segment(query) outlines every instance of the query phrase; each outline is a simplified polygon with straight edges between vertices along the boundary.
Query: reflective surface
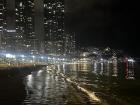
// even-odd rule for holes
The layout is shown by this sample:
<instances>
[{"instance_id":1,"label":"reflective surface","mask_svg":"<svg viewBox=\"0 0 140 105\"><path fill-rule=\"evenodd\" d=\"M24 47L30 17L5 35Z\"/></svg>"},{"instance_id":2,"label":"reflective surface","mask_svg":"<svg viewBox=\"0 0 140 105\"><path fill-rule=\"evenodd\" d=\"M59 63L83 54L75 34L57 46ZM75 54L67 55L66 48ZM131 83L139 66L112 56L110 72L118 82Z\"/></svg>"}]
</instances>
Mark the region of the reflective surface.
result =
<instances>
[{"instance_id":1,"label":"reflective surface","mask_svg":"<svg viewBox=\"0 0 140 105\"><path fill-rule=\"evenodd\" d=\"M55 70L53 69L50 71L45 70L41 70L38 72L28 76L25 80L27 95L26 99L24 100L24 104L27 105L94 105L98 104L105 105L139 105L140 95L139 97L140 91L139 92L140 85L140 81L135 77L135 73L136 67L134 63L119 63L115 61L111 63L97 63L97 62L93 64L84 63L80 64L62 65L55 66ZM100 99L101 99L101 103L96 103L90 100L90 97L77 89L73 84L71 84L62 77L59 73L62 73L71 80L77 83L79 83L77 84L90 92L95 92L96 96Z\"/></svg>"},{"instance_id":2,"label":"reflective surface","mask_svg":"<svg viewBox=\"0 0 140 105\"><path fill-rule=\"evenodd\" d=\"M24 78L22 78L19 76L14 77L10 76L6 77L0 77L0 105L139 105L140 101L140 94L139 65L138 65L133 62L128 62L120 63L116 61L111 62L113 63L103 63L95 62L92 64L85 63L77 64L58 65L49 67L44 67L40 70L38 72L34 72L30 75ZM95 94L101 101L102 102L98 103L92 100L91 94ZM83 89L87 93L80 91L82 90ZM80 90L78 87L82 87L82 89Z\"/></svg>"}]
</instances>

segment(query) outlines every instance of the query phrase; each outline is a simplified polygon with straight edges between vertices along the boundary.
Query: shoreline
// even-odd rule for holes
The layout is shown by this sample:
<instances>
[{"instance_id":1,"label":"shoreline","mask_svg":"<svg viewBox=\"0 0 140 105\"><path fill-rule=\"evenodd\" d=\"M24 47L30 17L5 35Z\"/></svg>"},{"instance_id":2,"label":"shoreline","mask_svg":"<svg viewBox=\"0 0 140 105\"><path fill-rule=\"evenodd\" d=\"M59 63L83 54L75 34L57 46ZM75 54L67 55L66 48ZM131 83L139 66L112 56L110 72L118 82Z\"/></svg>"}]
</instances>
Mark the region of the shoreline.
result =
<instances>
[{"instance_id":1,"label":"shoreline","mask_svg":"<svg viewBox=\"0 0 140 105\"><path fill-rule=\"evenodd\" d=\"M23 76L24 77L32 73L32 72L36 72L37 71L41 68L47 65L41 65L37 64L33 65L35 64L29 64L27 65L13 66L14 65L10 66L1 67L0 65L0 77L5 77L3 78L8 77L12 77Z\"/></svg>"},{"instance_id":2,"label":"shoreline","mask_svg":"<svg viewBox=\"0 0 140 105\"><path fill-rule=\"evenodd\" d=\"M22 68L20 69L25 68L31 68L29 67L33 68L32 67L44 66L46 65L36 64L29 64L15 65L10 65L4 64L0 64L0 71L9 70L14 69L18 69Z\"/></svg>"}]
</instances>

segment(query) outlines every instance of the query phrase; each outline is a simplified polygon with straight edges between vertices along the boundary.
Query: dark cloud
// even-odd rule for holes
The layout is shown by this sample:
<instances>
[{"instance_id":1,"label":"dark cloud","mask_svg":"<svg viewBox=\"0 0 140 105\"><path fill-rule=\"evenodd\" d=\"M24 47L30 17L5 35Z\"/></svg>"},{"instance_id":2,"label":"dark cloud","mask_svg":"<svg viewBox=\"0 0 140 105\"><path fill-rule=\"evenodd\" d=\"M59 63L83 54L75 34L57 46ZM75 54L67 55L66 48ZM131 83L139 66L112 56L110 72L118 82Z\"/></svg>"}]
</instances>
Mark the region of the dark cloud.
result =
<instances>
[{"instance_id":1,"label":"dark cloud","mask_svg":"<svg viewBox=\"0 0 140 105\"><path fill-rule=\"evenodd\" d=\"M93 7L99 5L103 5L101 6L105 5L109 5L110 4L110 0L67 0L65 1L66 5L66 8L67 12L76 12L82 10L80 9L85 9Z\"/></svg>"},{"instance_id":2,"label":"dark cloud","mask_svg":"<svg viewBox=\"0 0 140 105\"><path fill-rule=\"evenodd\" d=\"M137 26L138 24L138 7L136 1L116 0L66 0L66 30L71 32L75 32L77 36L77 41L82 45L91 46L89 45L98 46L108 45L110 46L119 48L123 48L130 51L133 50L135 45L138 44L137 38L138 36Z\"/></svg>"},{"instance_id":3,"label":"dark cloud","mask_svg":"<svg viewBox=\"0 0 140 105\"><path fill-rule=\"evenodd\" d=\"M91 40L93 36L95 38L92 41L97 38L98 39L100 39L102 31L103 32L105 32L105 35L108 30L105 30L110 27L112 19L111 20L110 9L109 11L110 6L110 2L109 0L103 1L105 0L86 0L88 1L82 0L73 0L74 2L67 0L67 2L66 7L67 7L69 12L66 12L66 26L68 30L77 32L78 37L82 37L84 38L79 40L86 40L90 43L89 39L90 40ZM87 37L84 37L85 36Z\"/></svg>"}]
</instances>

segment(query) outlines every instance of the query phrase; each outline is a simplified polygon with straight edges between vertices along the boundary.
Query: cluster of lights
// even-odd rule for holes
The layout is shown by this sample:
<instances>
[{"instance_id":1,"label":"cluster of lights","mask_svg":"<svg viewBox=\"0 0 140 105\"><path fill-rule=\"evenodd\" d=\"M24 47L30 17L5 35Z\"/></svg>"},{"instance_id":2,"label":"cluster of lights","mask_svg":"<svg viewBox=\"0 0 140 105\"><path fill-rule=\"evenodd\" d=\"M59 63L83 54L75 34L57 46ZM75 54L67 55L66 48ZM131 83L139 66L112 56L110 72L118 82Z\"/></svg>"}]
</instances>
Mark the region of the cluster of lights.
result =
<instances>
[{"instance_id":1,"label":"cluster of lights","mask_svg":"<svg viewBox=\"0 0 140 105\"><path fill-rule=\"evenodd\" d=\"M39 59L45 60L46 58L46 60L57 61L65 61L67 59L63 58L50 57L46 56L37 56L33 55L31 56L25 55L27 56L23 55L16 55L8 53L6 54L0 54L1 56L5 56L7 58L13 59L17 59L22 58L22 60L25 60L25 58L29 59L27 58L32 58L32 60Z\"/></svg>"},{"instance_id":2,"label":"cluster of lights","mask_svg":"<svg viewBox=\"0 0 140 105\"><path fill-rule=\"evenodd\" d=\"M135 62L135 60L131 58L127 60L129 61L127 62Z\"/></svg>"},{"instance_id":3,"label":"cluster of lights","mask_svg":"<svg viewBox=\"0 0 140 105\"><path fill-rule=\"evenodd\" d=\"M21 1L20 1L16 3L14 11L16 16L15 18L16 24L16 29L14 30L6 30L9 34L12 33L12 36L15 33L17 33L17 35L12 37L14 37L17 38L15 42L19 43L19 48L22 47L23 47L23 51L25 46L26 47L25 49L29 50L34 47L37 47L35 46L37 42L33 42L34 44L30 43L33 41L29 42L29 45L26 45L23 40L22 42L21 39L25 39L24 38L22 34L26 33L26 37L27 36L30 38L26 38L30 40L31 38L36 40L38 38L34 37L36 36L36 34L32 32L34 31L33 29L34 27L33 22L32 24L34 18L31 18L34 16L33 11L34 13L34 8L32 8L34 5L33 0L29 0L25 2ZM64 29L58 28L60 29L56 28L60 25L58 21L60 19L61 21L61 18L63 23L63 16L61 12L64 12L64 5L63 1L54 1L54 3L51 2L46 4L44 0L44 7L50 10L49 11L49 12L54 14L53 17L48 15L50 18L48 21L47 19L49 18L44 16L44 19L47 18L46 20L47 20L44 24L46 24L44 29L48 31L45 33L49 33L52 38L53 37L56 40L62 40L64 39L61 39L62 35L62 34L64 31ZM55 50L55 47L54 50L61 52L59 53L63 52L61 51L63 43L58 43ZM24 11L27 7L31 13L32 14L27 14L27 16L25 16ZM54 44L52 40L54 40L54 39L51 39L50 42L52 41L52 46L45 46L48 47L52 47L53 45ZM55 34L58 38L51 36L51 35ZM50 28L49 30L49 27L53 27L51 26L57 26L52 29ZM26 24L27 28L25 30L24 24ZM9 47L13 48L11 47L13 46L8 46L8 44L7 42L7 46L10 48L8 50L11 48ZM46 35L47 38L45 39L49 39L49 35L48 36ZM41 57L41 59L44 59L46 57ZM2 12L0 12L0 14L5 14ZM4 9L4 6L1 8L0 9ZM27 20L27 23L25 23L25 20ZM3 28L3 26L0 26L0 28ZM3 31L3 29L0 29L0 31ZM16 43L9 44L13 45ZM24 5L27 3L27 6ZM27 34L26 31L26 30L28 30ZM48 2L47 0L45 1ZM1 18L0 20L2 20ZM8 42L10 41L6 41ZM61 10L63 11L60 11ZM60 34L60 37L59 36Z\"/></svg>"},{"instance_id":4,"label":"cluster of lights","mask_svg":"<svg viewBox=\"0 0 140 105\"><path fill-rule=\"evenodd\" d=\"M11 54L5 54L6 58L16 58L16 56Z\"/></svg>"}]
</instances>

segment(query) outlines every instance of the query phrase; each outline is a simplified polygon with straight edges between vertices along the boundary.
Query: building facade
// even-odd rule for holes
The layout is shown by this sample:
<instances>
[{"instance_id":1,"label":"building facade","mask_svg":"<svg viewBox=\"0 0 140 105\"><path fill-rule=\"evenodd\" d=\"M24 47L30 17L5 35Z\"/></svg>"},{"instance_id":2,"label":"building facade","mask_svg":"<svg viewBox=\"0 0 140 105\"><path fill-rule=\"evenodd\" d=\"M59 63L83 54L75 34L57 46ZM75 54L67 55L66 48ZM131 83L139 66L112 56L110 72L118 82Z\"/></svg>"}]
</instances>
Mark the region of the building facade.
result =
<instances>
[{"instance_id":1,"label":"building facade","mask_svg":"<svg viewBox=\"0 0 140 105\"><path fill-rule=\"evenodd\" d=\"M75 38L75 34L66 34L65 37L65 47L64 45L65 52L63 52L67 55L74 56L75 54L76 43Z\"/></svg>"},{"instance_id":2,"label":"building facade","mask_svg":"<svg viewBox=\"0 0 140 105\"><path fill-rule=\"evenodd\" d=\"M38 54L38 40L37 36L35 32L35 5L34 0L14 0L16 1L15 6L16 23L16 25L17 43L19 43L19 48L18 46L16 47L20 50L21 47L21 51L26 53L33 54Z\"/></svg>"},{"instance_id":3,"label":"building facade","mask_svg":"<svg viewBox=\"0 0 140 105\"><path fill-rule=\"evenodd\" d=\"M38 50L40 55L43 54L45 54L44 49L44 6L43 2L44 4L44 0L34 0L35 6L35 31L38 41L39 49Z\"/></svg>"},{"instance_id":4,"label":"building facade","mask_svg":"<svg viewBox=\"0 0 140 105\"><path fill-rule=\"evenodd\" d=\"M6 30L7 30L6 34L5 38L6 36L6 48L5 46L6 51L12 53L16 51L16 46L17 44L15 40L16 40L16 36L15 23L15 0L6 0L6 10L7 8L6 17L6 21L7 25Z\"/></svg>"},{"instance_id":5,"label":"building facade","mask_svg":"<svg viewBox=\"0 0 140 105\"><path fill-rule=\"evenodd\" d=\"M44 29L45 35L44 35L45 51L46 53L52 55L62 55L64 52L64 43L65 45L64 40L65 40L64 33L64 0L44 0Z\"/></svg>"},{"instance_id":6,"label":"building facade","mask_svg":"<svg viewBox=\"0 0 140 105\"><path fill-rule=\"evenodd\" d=\"M0 50L4 51L5 50L6 42L6 37L5 36L7 23L6 22L6 1L5 0L1 0L0 3Z\"/></svg>"},{"instance_id":7,"label":"building facade","mask_svg":"<svg viewBox=\"0 0 140 105\"><path fill-rule=\"evenodd\" d=\"M36 0L1 0L0 3L0 48L4 50L9 51L21 53L27 53L32 55L41 54L55 55L58 56L68 54L74 49L74 44L72 43L75 43L72 36L68 34L65 34L64 29L64 0L40 0L42 1Z\"/></svg>"}]
</instances>

